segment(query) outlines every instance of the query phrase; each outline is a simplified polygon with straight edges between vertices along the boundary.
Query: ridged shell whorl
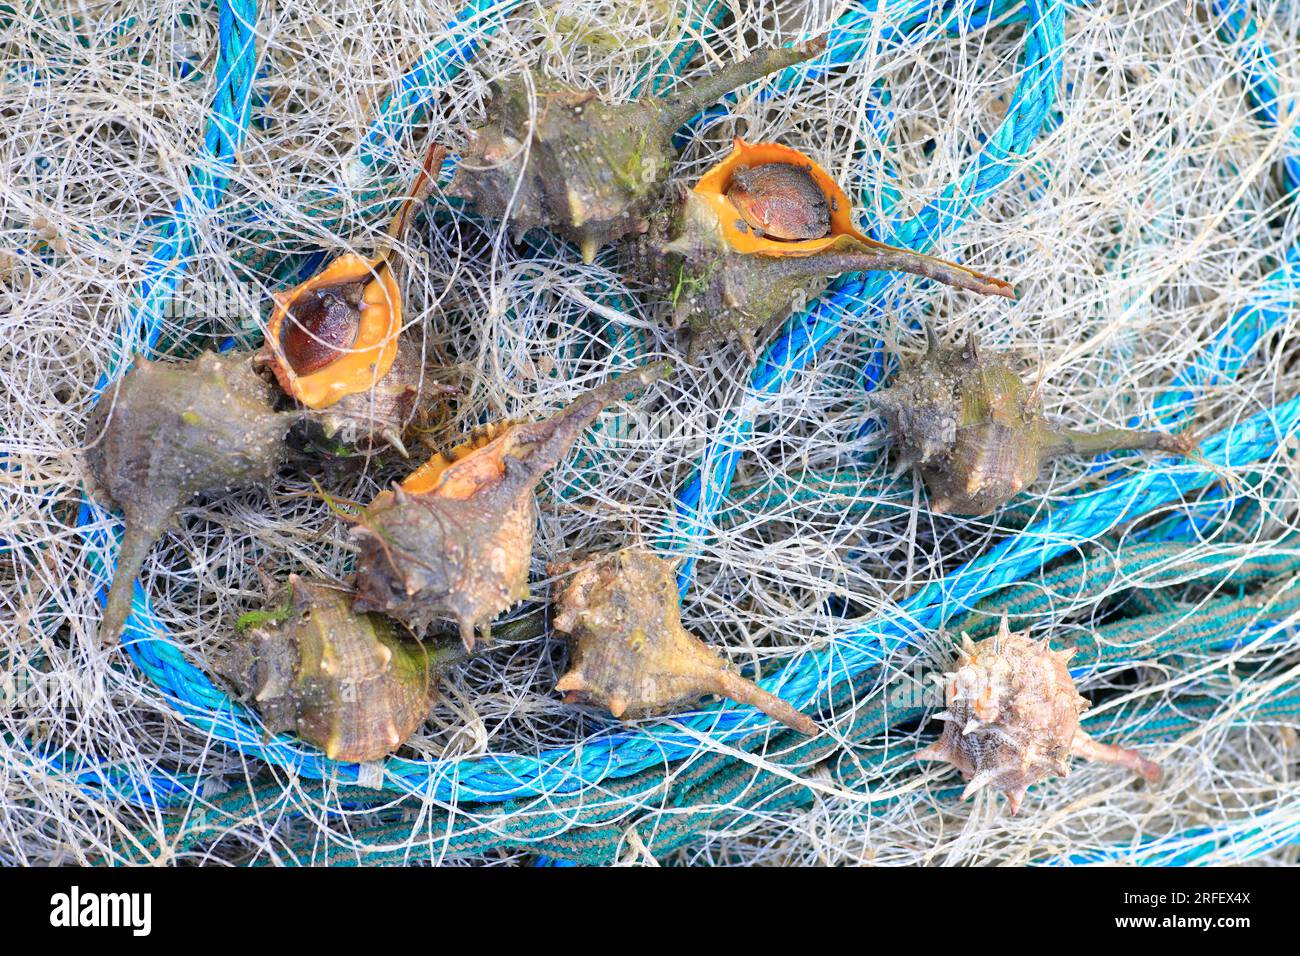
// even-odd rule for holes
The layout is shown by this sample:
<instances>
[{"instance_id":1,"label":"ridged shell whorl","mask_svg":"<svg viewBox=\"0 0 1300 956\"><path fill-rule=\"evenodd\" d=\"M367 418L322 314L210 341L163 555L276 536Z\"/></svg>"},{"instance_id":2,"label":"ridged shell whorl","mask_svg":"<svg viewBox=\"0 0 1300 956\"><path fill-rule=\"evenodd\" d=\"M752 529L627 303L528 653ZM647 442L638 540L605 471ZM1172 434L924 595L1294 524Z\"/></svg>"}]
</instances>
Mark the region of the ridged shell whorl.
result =
<instances>
[{"instance_id":1,"label":"ridged shell whorl","mask_svg":"<svg viewBox=\"0 0 1300 956\"><path fill-rule=\"evenodd\" d=\"M627 719L670 712L711 693L752 705L803 734L816 734L817 724L789 704L730 671L722 658L682 626L674 565L647 550L631 548L591 559L576 570L560 595L554 619L556 629L570 636L573 650L570 669L556 684L570 702L590 701L606 707L613 716Z\"/></svg>"},{"instance_id":2,"label":"ridged shell whorl","mask_svg":"<svg viewBox=\"0 0 1300 956\"><path fill-rule=\"evenodd\" d=\"M334 586L291 576L285 604L279 609L258 614L259 619L215 666L243 695L251 699L271 732L293 732L321 748L330 759L362 763L379 759L399 748L427 720L436 692L435 672L428 652L419 642L401 636L392 622L379 615L353 613L350 593Z\"/></svg>"},{"instance_id":3,"label":"ridged shell whorl","mask_svg":"<svg viewBox=\"0 0 1300 956\"><path fill-rule=\"evenodd\" d=\"M1012 814L1017 813L1029 786L1048 777L1068 775L1071 755L1119 764L1153 782L1161 778L1160 768L1133 751L1096 742L1080 729L1080 716L1090 705L1077 691L1067 667L1074 650L1052 651L1046 641L1034 641L1024 633L1011 633L1004 618L997 636L976 644L963 634L957 669L938 678L945 688L946 709L937 716L946 722L940 740L918 753L917 759L945 761L955 766L969 782L963 797L968 797L986 786L1005 794Z\"/></svg>"}]
</instances>

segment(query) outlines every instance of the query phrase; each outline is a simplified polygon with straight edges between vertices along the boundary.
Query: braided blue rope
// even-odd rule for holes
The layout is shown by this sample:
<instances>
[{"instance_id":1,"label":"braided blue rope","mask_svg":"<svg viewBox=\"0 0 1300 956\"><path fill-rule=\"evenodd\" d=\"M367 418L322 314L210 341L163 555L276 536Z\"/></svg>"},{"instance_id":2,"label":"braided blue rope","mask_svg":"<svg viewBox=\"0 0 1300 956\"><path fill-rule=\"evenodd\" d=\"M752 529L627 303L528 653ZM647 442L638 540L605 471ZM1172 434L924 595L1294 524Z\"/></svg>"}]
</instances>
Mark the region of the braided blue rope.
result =
<instances>
[{"instance_id":1,"label":"braided blue rope","mask_svg":"<svg viewBox=\"0 0 1300 956\"><path fill-rule=\"evenodd\" d=\"M397 162L402 137L420 122L431 99L472 61L481 39L495 32L504 17L521 0L472 0L469 6L448 24L446 37L425 52L411 70L399 80L395 90L386 98L358 150L358 161L367 168Z\"/></svg>"}]
</instances>

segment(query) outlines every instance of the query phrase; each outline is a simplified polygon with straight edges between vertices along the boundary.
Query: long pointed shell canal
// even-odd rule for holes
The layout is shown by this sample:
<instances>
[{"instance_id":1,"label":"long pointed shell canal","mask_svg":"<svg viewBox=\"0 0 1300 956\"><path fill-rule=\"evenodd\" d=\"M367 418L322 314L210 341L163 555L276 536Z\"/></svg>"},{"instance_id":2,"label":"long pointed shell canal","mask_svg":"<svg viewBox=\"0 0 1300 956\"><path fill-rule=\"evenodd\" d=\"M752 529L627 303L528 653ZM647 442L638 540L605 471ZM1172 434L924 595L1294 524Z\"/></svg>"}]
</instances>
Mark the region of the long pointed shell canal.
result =
<instances>
[{"instance_id":1,"label":"long pointed shell canal","mask_svg":"<svg viewBox=\"0 0 1300 956\"><path fill-rule=\"evenodd\" d=\"M476 629L485 632L496 615L528 596L528 573L538 514L534 490L544 475L561 460L582 432L608 403L640 390L671 370L666 362L643 367L593 389L548 419L536 422L502 424L479 432L461 447L431 460L394 490L377 496L352 529L358 549L356 582L358 610L384 611L422 632L435 620L448 618L458 623L466 648L473 647Z\"/></svg>"},{"instance_id":2,"label":"long pointed shell canal","mask_svg":"<svg viewBox=\"0 0 1300 956\"><path fill-rule=\"evenodd\" d=\"M575 572L558 598L554 621L556 628L570 636L572 648L571 668L555 686L571 702L592 702L607 708L614 717L629 719L667 713L687 707L706 694L717 694L755 707L803 734L816 734L818 725L785 701L731 672L721 657L681 625L674 565L645 550L631 548L593 559Z\"/></svg>"},{"instance_id":3,"label":"long pointed shell canal","mask_svg":"<svg viewBox=\"0 0 1300 956\"><path fill-rule=\"evenodd\" d=\"M198 495L230 490L270 480L285 452L284 436L298 416L272 411L273 389L253 371L249 354L218 355L206 353L189 362L167 363L140 359L119 384L104 395L88 425L86 459L98 493L123 510L126 527L101 626L101 640L116 641L129 614L134 583L154 542L169 527L181 505Z\"/></svg>"},{"instance_id":4,"label":"long pointed shell canal","mask_svg":"<svg viewBox=\"0 0 1300 956\"><path fill-rule=\"evenodd\" d=\"M678 190L652 218L646 234L628 245L625 270L646 282L670 325L688 329L692 353L715 341L736 341L753 356L760 332L807 304L841 272L896 271L912 273L979 294L1015 297L1010 284L959 265L875 241L855 227L852 204L842 188L818 164L802 152L778 143L748 143L737 137L730 155L710 170L690 190Z\"/></svg>"},{"instance_id":5,"label":"long pointed shell canal","mask_svg":"<svg viewBox=\"0 0 1300 956\"><path fill-rule=\"evenodd\" d=\"M1003 355L980 347L973 334L957 347L944 346L932 332L926 354L904 365L889 388L873 393L872 399L887 421L902 462L917 466L931 495L930 509L940 513L985 514L999 507L1035 480L1044 461L1063 454L1094 454L1104 451L1150 449L1187 455L1191 441L1180 435L1125 429L1106 429L1090 432L1054 427L1044 416L1038 392L1025 385Z\"/></svg>"}]
</instances>

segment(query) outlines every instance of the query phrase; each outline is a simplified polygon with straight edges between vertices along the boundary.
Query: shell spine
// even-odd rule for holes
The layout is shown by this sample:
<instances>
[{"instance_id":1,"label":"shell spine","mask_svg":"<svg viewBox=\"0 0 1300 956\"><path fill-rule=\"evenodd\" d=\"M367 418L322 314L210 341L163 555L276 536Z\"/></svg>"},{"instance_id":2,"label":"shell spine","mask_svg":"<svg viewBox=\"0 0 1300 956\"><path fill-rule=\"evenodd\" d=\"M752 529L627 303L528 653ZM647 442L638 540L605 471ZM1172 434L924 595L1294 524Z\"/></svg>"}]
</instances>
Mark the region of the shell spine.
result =
<instances>
[{"instance_id":1,"label":"shell spine","mask_svg":"<svg viewBox=\"0 0 1300 956\"><path fill-rule=\"evenodd\" d=\"M1029 786L1048 777L1068 775L1071 755L1123 765L1153 783L1161 778L1160 767L1133 751L1096 742L1080 729L1080 715L1091 705L1077 691L1067 668L1074 649L1053 651L1046 641L1034 641L1024 633L1011 633L1004 617L998 635L976 644L963 634L956 670L936 677L945 688L946 709L936 716L945 722L941 739L918 753L916 759L945 761L956 767L969 782L963 795L967 798L986 786L1005 794L1012 814L1017 813Z\"/></svg>"},{"instance_id":2,"label":"shell spine","mask_svg":"<svg viewBox=\"0 0 1300 956\"><path fill-rule=\"evenodd\" d=\"M752 705L803 734L816 734L817 724L782 700L729 671L721 657L681 625L674 565L644 549L631 548L592 559L580 567L565 586L557 602L554 626L571 637L572 653L570 669L555 685L572 702L591 701L606 707L614 717L627 719L671 712L707 694L717 694Z\"/></svg>"}]
</instances>

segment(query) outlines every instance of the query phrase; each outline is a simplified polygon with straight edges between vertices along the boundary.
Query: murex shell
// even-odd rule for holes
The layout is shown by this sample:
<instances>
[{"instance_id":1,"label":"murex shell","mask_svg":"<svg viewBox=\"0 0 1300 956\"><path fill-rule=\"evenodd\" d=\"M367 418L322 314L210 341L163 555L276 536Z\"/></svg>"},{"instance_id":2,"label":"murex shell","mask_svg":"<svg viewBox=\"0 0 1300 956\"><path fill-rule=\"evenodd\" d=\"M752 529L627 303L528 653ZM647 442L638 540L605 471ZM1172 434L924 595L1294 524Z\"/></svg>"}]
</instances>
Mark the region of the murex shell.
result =
<instances>
[{"instance_id":1,"label":"murex shell","mask_svg":"<svg viewBox=\"0 0 1300 956\"><path fill-rule=\"evenodd\" d=\"M375 761L399 748L426 721L436 695L436 673L428 650L417 641L402 637L393 623L378 614L358 614L350 609L351 595L336 586L291 576L283 608L261 614L262 623L254 625L216 665L216 669L230 680L242 696L253 700L269 732L293 732L321 748L330 759L352 762Z\"/></svg>"},{"instance_id":2,"label":"murex shell","mask_svg":"<svg viewBox=\"0 0 1300 956\"><path fill-rule=\"evenodd\" d=\"M1011 633L1004 617L998 635L976 644L963 634L956 671L935 677L945 686L946 710L937 716L946 722L940 740L918 752L917 759L946 761L956 767L969 782L962 797L969 797L986 786L1005 793L1012 814L1017 813L1029 786L1048 777L1068 775L1071 755L1124 766L1153 783L1161 780L1161 768L1134 751L1095 741L1080 728L1079 716L1091 705L1077 691L1066 666L1075 650L1051 651L1047 641L1036 642L1023 633Z\"/></svg>"},{"instance_id":3,"label":"murex shell","mask_svg":"<svg viewBox=\"0 0 1300 956\"><path fill-rule=\"evenodd\" d=\"M249 354L203 354L190 362L166 363L139 359L117 387L104 395L88 425L85 457L98 492L124 511L126 528L101 627L101 640L117 640L130 608L133 585L154 542L167 529L181 505L195 496L229 490L269 480L285 454L285 434L299 415L273 411L273 388L254 372Z\"/></svg>"},{"instance_id":4,"label":"murex shell","mask_svg":"<svg viewBox=\"0 0 1300 956\"><path fill-rule=\"evenodd\" d=\"M473 203L480 215L509 221L518 237L537 227L549 227L578 246L589 263L602 245L646 229L646 218L670 173L675 154L671 138L682 123L731 90L817 54L825 48L824 38L795 48L764 50L666 98L648 98L612 105L593 93L554 82L538 71L495 87L486 123L475 131L449 191Z\"/></svg>"},{"instance_id":5,"label":"murex shell","mask_svg":"<svg viewBox=\"0 0 1300 956\"><path fill-rule=\"evenodd\" d=\"M591 701L607 708L613 716L627 719L667 713L691 704L705 694L717 694L755 707L803 734L816 734L818 725L783 700L729 671L723 659L681 625L674 565L644 549L630 548L590 560L577 569L560 595L554 619L556 629L570 636L572 647L571 668L555 685L571 703Z\"/></svg>"},{"instance_id":6,"label":"murex shell","mask_svg":"<svg viewBox=\"0 0 1300 956\"><path fill-rule=\"evenodd\" d=\"M292 289L273 296L275 304L258 362L269 368L283 391L306 409L309 420L329 438L340 438L343 444L366 454L387 443L406 456L402 434L418 416L422 386L427 395L434 391L423 379L423 364L418 346L403 336L403 282L392 248L405 237L418 206L432 191L435 175L446 150L435 143L430 148L408 198L402 203L376 256L366 258L349 251L338 256L318 273Z\"/></svg>"},{"instance_id":7,"label":"murex shell","mask_svg":"<svg viewBox=\"0 0 1300 956\"><path fill-rule=\"evenodd\" d=\"M545 472L553 468L605 405L621 396L638 391L671 369L667 363L656 363L619 377L586 393L551 418L538 422L505 424L485 432L448 456L438 456L405 480L396 490L380 494L359 519L352 532L357 545L356 610L388 612L420 632L440 617L458 621L465 648L473 648L476 627L487 635L491 619L528 595L528 571L538 515L534 491Z\"/></svg>"},{"instance_id":8,"label":"murex shell","mask_svg":"<svg viewBox=\"0 0 1300 956\"><path fill-rule=\"evenodd\" d=\"M983 515L999 507L1036 479L1043 462L1064 454L1095 454L1105 451L1153 449L1187 455L1192 444L1186 436L1126 429L1110 429L1088 432L1053 427L1044 417L1038 391L1025 385L1003 355L980 348L973 332L961 346L946 347L928 327L929 349L921 359L905 364L889 388L871 394L886 419L903 464L918 467L930 493L933 512Z\"/></svg>"},{"instance_id":9,"label":"murex shell","mask_svg":"<svg viewBox=\"0 0 1300 956\"><path fill-rule=\"evenodd\" d=\"M647 284L668 325L688 330L692 355L715 341L736 341L753 358L758 333L807 303L843 272L894 271L914 273L973 292L1015 297L1009 283L949 262L877 242L855 227L852 205L841 187L811 157L780 143L748 143L736 137L731 154L707 172L691 189L674 189L650 220L646 233L626 245L623 269Z\"/></svg>"}]
</instances>

